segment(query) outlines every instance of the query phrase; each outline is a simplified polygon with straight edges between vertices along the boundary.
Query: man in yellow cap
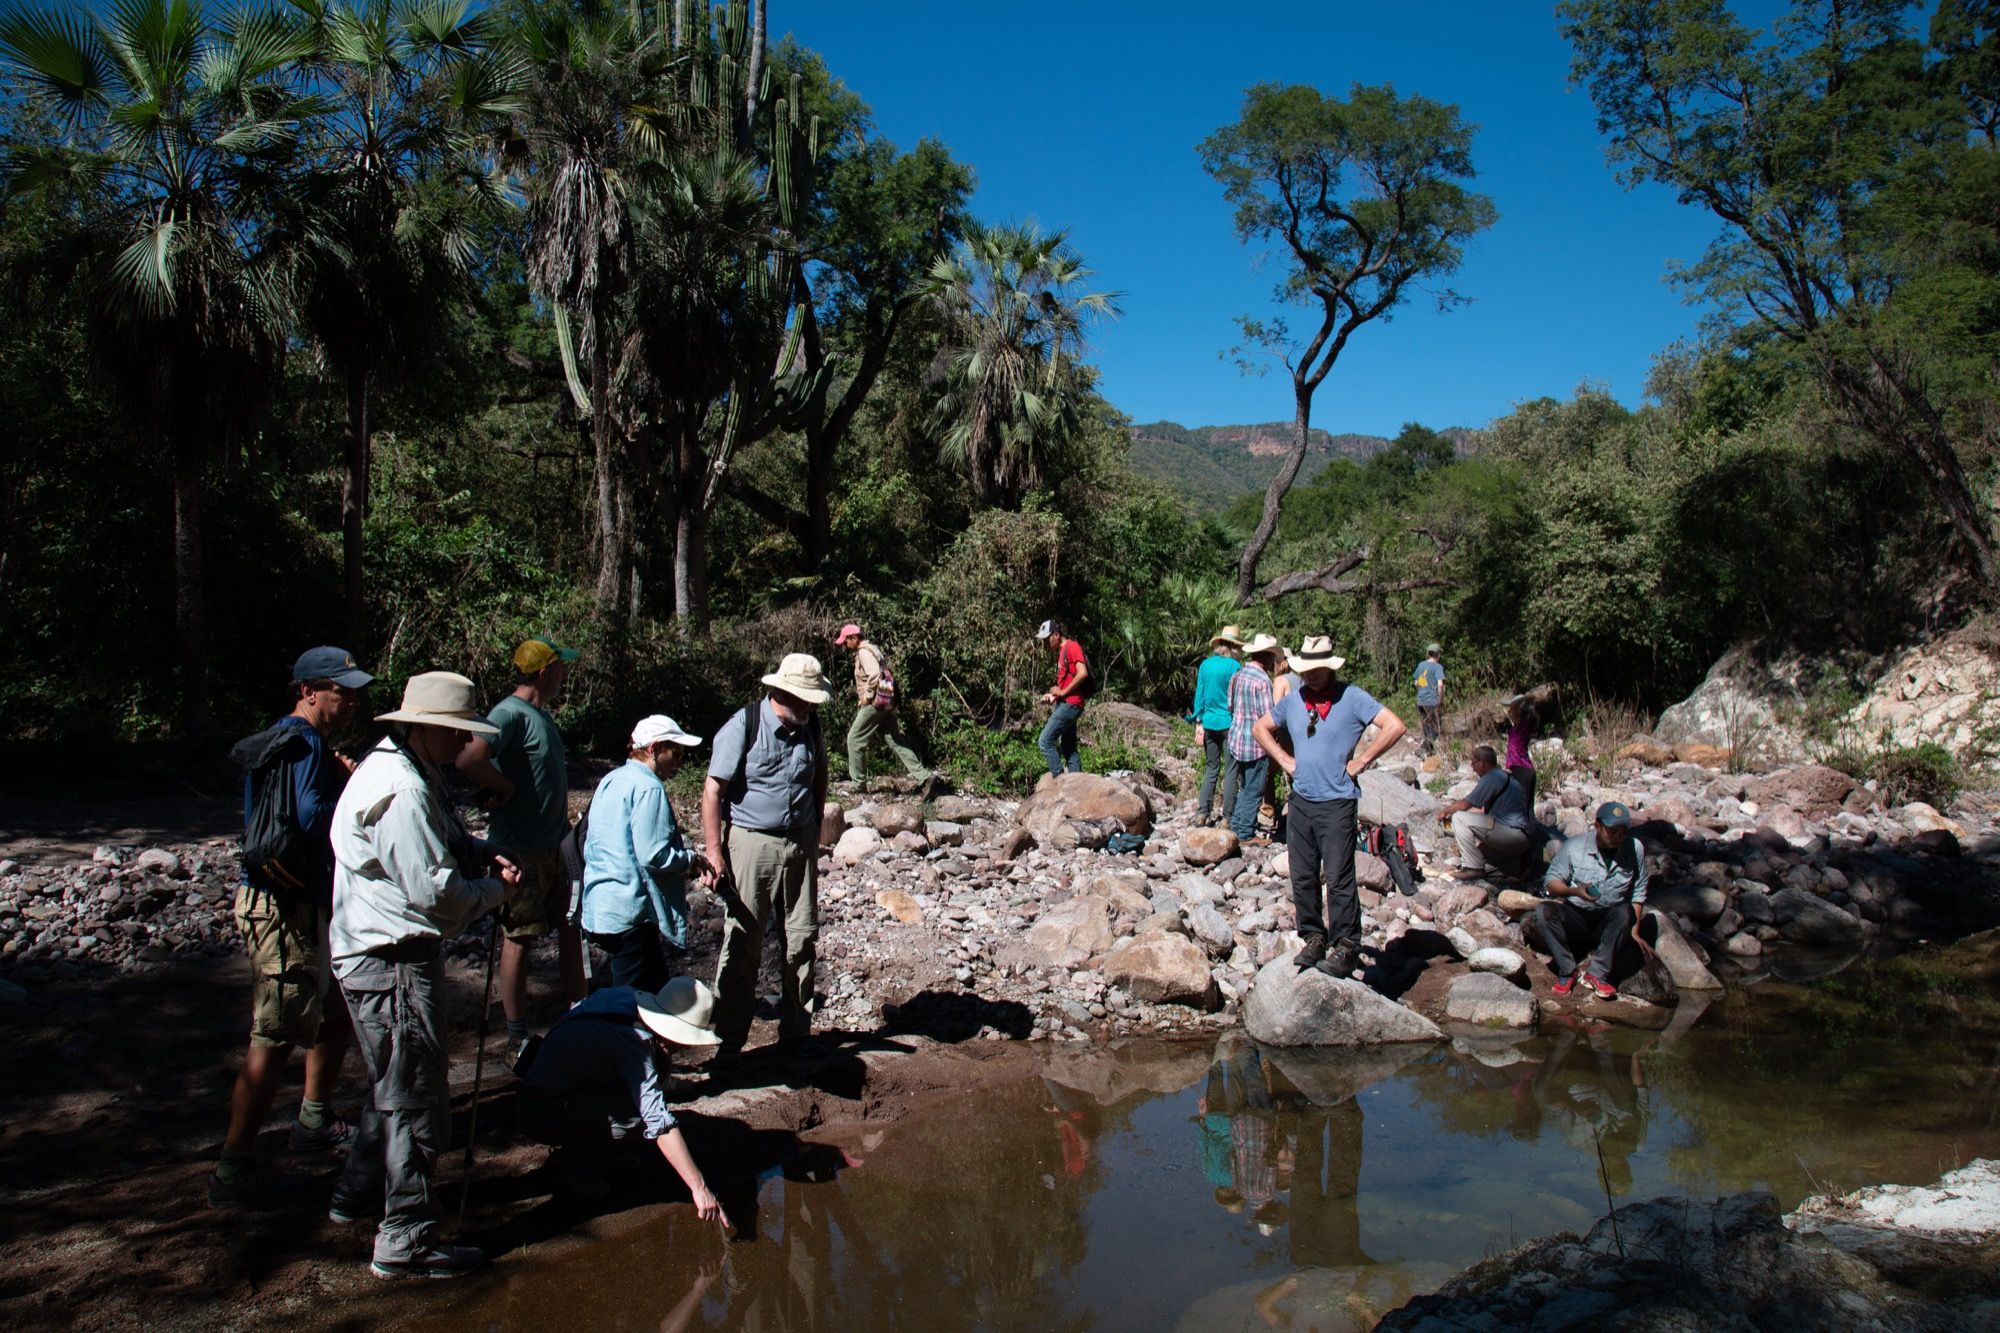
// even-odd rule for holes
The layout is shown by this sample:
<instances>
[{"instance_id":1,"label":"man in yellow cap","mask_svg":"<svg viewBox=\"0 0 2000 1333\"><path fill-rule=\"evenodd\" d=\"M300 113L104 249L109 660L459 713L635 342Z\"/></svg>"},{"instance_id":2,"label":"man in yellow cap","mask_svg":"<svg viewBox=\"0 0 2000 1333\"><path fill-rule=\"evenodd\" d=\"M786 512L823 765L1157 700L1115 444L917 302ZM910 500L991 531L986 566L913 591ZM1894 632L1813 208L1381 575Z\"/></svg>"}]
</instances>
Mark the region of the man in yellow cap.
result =
<instances>
[{"instance_id":1,"label":"man in yellow cap","mask_svg":"<svg viewBox=\"0 0 2000 1333\"><path fill-rule=\"evenodd\" d=\"M515 689L491 709L486 720L497 732L490 738L476 736L458 757L457 768L483 792L482 802L490 812L489 838L510 850L522 873L523 889L509 908L497 980L511 1049L517 1052L528 1037L526 957L532 942L556 930L563 988L567 1003L574 1004L587 995L580 928L569 920L569 882L560 849L568 828L566 749L549 710L559 703L570 667L581 654L542 638L530 638L514 649Z\"/></svg>"}]
</instances>

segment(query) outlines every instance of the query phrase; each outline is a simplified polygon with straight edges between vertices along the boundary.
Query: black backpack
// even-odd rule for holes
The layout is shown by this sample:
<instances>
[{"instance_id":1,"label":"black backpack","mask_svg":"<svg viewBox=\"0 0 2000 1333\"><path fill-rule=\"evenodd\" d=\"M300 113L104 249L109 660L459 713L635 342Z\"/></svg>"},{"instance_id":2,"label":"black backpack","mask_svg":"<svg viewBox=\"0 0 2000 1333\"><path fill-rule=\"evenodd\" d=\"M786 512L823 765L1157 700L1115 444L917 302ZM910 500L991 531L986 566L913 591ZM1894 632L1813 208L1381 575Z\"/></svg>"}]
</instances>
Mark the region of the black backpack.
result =
<instances>
[{"instance_id":1,"label":"black backpack","mask_svg":"<svg viewBox=\"0 0 2000 1333\"><path fill-rule=\"evenodd\" d=\"M1399 824L1394 826L1362 825L1357 832L1357 847L1383 860L1388 869L1395 888L1404 896L1414 896L1416 892L1414 869L1416 855L1406 826Z\"/></svg>"},{"instance_id":2,"label":"black backpack","mask_svg":"<svg viewBox=\"0 0 2000 1333\"><path fill-rule=\"evenodd\" d=\"M585 863L585 853L590 807L586 806L559 844L559 851L564 867L566 880L570 889L569 902L565 920L573 925L580 924Z\"/></svg>"},{"instance_id":3,"label":"black backpack","mask_svg":"<svg viewBox=\"0 0 2000 1333\"><path fill-rule=\"evenodd\" d=\"M300 829L290 769L310 751L299 729L282 721L237 743L229 754L246 774L251 786L251 799L241 843L246 875L253 886L278 895L301 895L309 891L306 875L311 853Z\"/></svg>"}]
</instances>

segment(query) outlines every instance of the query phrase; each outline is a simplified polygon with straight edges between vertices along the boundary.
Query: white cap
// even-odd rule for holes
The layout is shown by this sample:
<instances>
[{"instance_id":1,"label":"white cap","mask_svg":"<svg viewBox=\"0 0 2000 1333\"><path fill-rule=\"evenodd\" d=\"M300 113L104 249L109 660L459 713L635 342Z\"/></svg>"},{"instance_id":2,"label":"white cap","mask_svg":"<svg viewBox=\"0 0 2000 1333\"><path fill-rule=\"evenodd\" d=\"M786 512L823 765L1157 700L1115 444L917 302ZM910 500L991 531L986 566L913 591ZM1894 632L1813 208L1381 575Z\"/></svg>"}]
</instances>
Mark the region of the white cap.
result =
<instances>
[{"instance_id":1,"label":"white cap","mask_svg":"<svg viewBox=\"0 0 2000 1333\"><path fill-rule=\"evenodd\" d=\"M643 719L632 730L630 744L633 749L646 748L664 741L688 748L698 747L702 743L700 738L686 732L670 717L656 713Z\"/></svg>"}]
</instances>

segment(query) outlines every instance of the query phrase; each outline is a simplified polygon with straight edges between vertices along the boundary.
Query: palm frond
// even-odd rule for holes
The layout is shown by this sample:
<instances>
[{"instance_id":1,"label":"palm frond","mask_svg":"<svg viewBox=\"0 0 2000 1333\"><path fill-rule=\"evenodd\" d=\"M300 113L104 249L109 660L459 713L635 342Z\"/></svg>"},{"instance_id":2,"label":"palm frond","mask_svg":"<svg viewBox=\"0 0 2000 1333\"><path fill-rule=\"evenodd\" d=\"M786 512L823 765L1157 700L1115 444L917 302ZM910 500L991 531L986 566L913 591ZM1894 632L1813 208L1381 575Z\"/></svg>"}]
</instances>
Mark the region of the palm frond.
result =
<instances>
[{"instance_id":1,"label":"palm frond","mask_svg":"<svg viewBox=\"0 0 2000 1333\"><path fill-rule=\"evenodd\" d=\"M19 11L0 21L0 57L28 80L38 95L54 106L70 128L93 109L105 104L112 75L110 59L95 30L77 12L51 12Z\"/></svg>"}]
</instances>

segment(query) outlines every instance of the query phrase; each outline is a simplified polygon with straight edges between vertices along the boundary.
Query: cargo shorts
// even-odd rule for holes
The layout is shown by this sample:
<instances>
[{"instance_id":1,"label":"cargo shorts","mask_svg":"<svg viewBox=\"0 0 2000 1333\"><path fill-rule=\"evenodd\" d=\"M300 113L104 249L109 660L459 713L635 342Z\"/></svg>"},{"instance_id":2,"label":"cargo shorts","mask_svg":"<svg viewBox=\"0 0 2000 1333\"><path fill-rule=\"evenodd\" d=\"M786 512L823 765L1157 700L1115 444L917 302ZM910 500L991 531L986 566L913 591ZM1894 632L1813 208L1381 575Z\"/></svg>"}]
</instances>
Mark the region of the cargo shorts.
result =
<instances>
[{"instance_id":1,"label":"cargo shorts","mask_svg":"<svg viewBox=\"0 0 2000 1333\"><path fill-rule=\"evenodd\" d=\"M311 1046L318 1040L331 984L328 908L317 902L290 895L279 896L246 883L239 885L235 903L236 920L250 959L252 974L252 1019L249 1042L255 1047Z\"/></svg>"},{"instance_id":2,"label":"cargo shorts","mask_svg":"<svg viewBox=\"0 0 2000 1333\"><path fill-rule=\"evenodd\" d=\"M567 921L570 902L570 881L560 850L534 851L510 851L504 853L519 866L523 877L522 890L507 904L504 929L507 939L518 941L534 940L549 933Z\"/></svg>"}]
</instances>

